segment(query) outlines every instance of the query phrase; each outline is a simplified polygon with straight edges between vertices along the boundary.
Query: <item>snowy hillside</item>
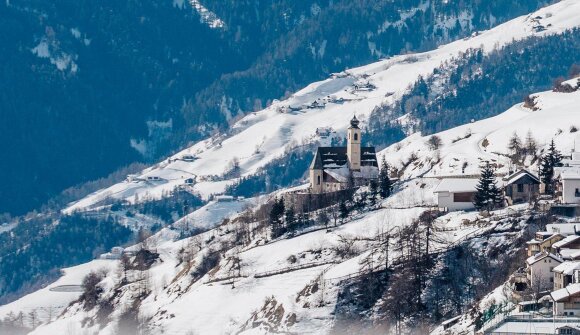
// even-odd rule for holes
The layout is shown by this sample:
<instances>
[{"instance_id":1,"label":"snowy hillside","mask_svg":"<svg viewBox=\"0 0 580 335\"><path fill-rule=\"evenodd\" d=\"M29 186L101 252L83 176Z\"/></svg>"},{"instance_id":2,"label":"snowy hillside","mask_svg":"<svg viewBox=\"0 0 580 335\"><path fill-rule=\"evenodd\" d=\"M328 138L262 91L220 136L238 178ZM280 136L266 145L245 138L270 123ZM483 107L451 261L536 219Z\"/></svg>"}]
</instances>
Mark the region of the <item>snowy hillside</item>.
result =
<instances>
[{"instance_id":1,"label":"snowy hillside","mask_svg":"<svg viewBox=\"0 0 580 335\"><path fill-rule=\"evenodd\" d=\"M328 233L322 230L258 246L227 250L225 258L215 270L193 283L186 266L178 261L179 250L192 243L198 243L203 247L196 257L202 257L214 248L218 248L232 238L227 226L190 239L175 241L163 231L156 236L156 250L160 255L160 259L150 270L148 280L153 293L141 303L141 312L145 318L150 319L150 331L154 334L187 334L192 333L213 334L236 333L245 329L244 325L253 315L268 314L264 305L267 301L274 304L273 309L280 313L278 322L258 327L260 331L252 326L245 333L249 334L273 331L289 331L305 334L320 333L331 328L333 323L332 311L344 276L355 275L360 271L360 261L379 245L374 240L383 230L406 226L423 211L423 207L412 207L408 209L384 209L360 216ZM58 333L71 329L80 333L82 320L95 317L92 311L86 312L78 305L74 305L52 323L39 328L32 334L47 334ZM440 219L441 225L450 230L445 233L447 244L460 240L466 235L474 236L494 227L461 227L460 223L466 219L475 219L473 213L461 214L453 213ZM111 318L118 319L134 298L130 287L124 287L120 297L115 298L116 292L107 288L105 296L114 300L118 307ZM353 257L343 257L337 254L344 238L357 238ZM232 286L228 269L229 262L235 254L241 258L241 273ZM85 327L89 333L114 334L116 326L112 323L98 331L99 326ZM13 310L36 297L32 295L4 307L3 311ZM108 270L105 281L108 287L119 279L119 271ZM305 296L303 291L316 282L326 287ZM397 259L397 254L393 251L392 259ZM95 264L93 269L98 270L101 265ZM292 257L298 259L292 263Z\"/></svg>"},{"instance_id":2,"label":"snowy hillside","mask_svg":"<svg viewBox=\"0 0 580 335\"><path fill-rule=\"evenodd\" d=\"M175 231L164 229L146 242L159 256L147 273L146 286L151 293L139 301L140 318L147 320L147 329L153 334L222 334L226 333L263 334L276 331L312 334L330 331L334 325L337 302L346 283L360 276L368 259L373 259L378 269L385 260L379 252L381 233L407 226L435 202L432 193L438 181L431 177L476 173L481 159L497 160L502 165L500 172L507 169L507 162L493 152L505 153L507 140L515 132L531 131L541 147L553 137L564 153L573 147L578 134L569 132L571 125L580 124L580 91L569 93L544 92L535 94L537 111L517 105L499 116L452 129L435 135L441 138L443 144L439 150L440 161L432 166L434 153L427 148L427 137L413 136L380 152L395 166L414 152L420 158L402 172L403 180L398 186L395 194L383 202L380 209L368 212L358 212L343 224L329 230L304 230L296 236L269 241L263 234L256 233L249 244L240 246L232 245L238 230L236 220L197 236L178 241ZM53 334L68 331L108 334L114 334L119 321L143 288L138 280L119 286L123 276L141 278L137 270L121 271L117 260L92 262L66 271L66 275L47 289L27 296L0 309L1 315L36 309L62 312L64 306L78 297L80 293L63 293L58 298L46 299L46 294L56 294L53 288L62 284L79 285L81 280L75 273L87 273L89 269L106 273L101 285L106 289L100 298L112 302L115 307L103 325L94 323L98 318L97 310L85 310L80 303L73 304L57 318L55 313L51 323L39 327L32 334ZM508 239L523 233L508 232L515 226L509 217L525 216L514 228L525 229L527 205L519 205L495 213L494 217L486 219L473 212L455 212L439 217L434 225L440 236L433 250L444 250L462 241L500 246L513 244ZM207 257L217 251L223 254L215 267L197 279L194 275ZM205 207L193 214L197 221L210 220ZM396 262L401 257L396 248L389 254L389 262ZM184 250L193 251L192 262L184 262ZM486 150L480 146L485 137L489 143ZM476 237L491 233L494 238L485 237L480 240ZM229 215L238 216L235 206ZM463 162L469 163L462 173ZM343 251L351 243L348 253ZM38 313L47 321L46 314ZM501 220L506 214L509 221Z\"/></svg>"},{"instance_id":3,"label":"snowy hillside","mask_svg":"<svg viewBox=\"0 0 580 335\"><path fill-rule=\"evenodd\" d=\"M320 212L311 214L313 225L300 226L293 232L271 238L263 211L268 201L293 189L284 189L252 198L214 198L240 177L250 175L295 147L317 142L316 128L329 126L342 135L353 114L365 121L375 107L395 101L421 75L427 75L443 62L470 48L482 47L488 52L497 47L528 36L554 34L580 25L580 1L565 0L534 13L426 53L396 57L334 75L327 80L312 84L288 98L236 122L229 132L200 142L120 183L90 195L67 208L65 212L82 211L108 206L110 198L132 202L164 196L177 187L202 196L208 202L196 211L175 221L140 243L125 249L130 257L120 259L100 259L64 270L62 278L46 287L0 307L0 319L24 313L23 326L40 326L32 331L34 335L67 334L114 335L130 329L153 335L170 334L266 334L270 333L325 334L336 330L338 319L354 309L371 325L387 315L389 290L363 308L355 304L349 295L377 272L396 277L396 271L411 262L410 242L403 239L404 233L432 214L435 203L433 192L442 176L477 175L483 160L495 162L500 174L510 171L507 144L514 132L524 139L529 131L537 143L539 153L553 139L562 153L567 154L576 146L580 124L580 89L570 93L542 92L534 94L534 106L516 105L496 117L477 121L430 136L414 134L380 152L400 176L391 196L372 205L356 208L339 220L336 209L326 224L319 222ZM491 269L515 254L534 216L527 203L492 212L489 216L474 212L451 212L435 217L429 228L437 238L427 243L427 256L433 258L432 274L439 274L448 269L446 259L451 248L467 245L462 251L476 248ZM92 290L82 290L83 277L93 272ZM438 148L429 147L428 140L434 136L442 139ZM180 234L192 228L200 229L201 234L185 237ZM478 300L473 295L460 303L459 310ZM482 280L475 271L470 280L483 287ZM479 304L501 295L501 287ZM239 175L231 176L228 172L239 164ZM436 325L426 324L421 335L433 329ZM536 163L530 159L524 163L533 171ZM441 308L442 316L452 313Z\"/></svg>"},{"instance_id":4,"label":"snowy hillside","mask_svg":"<svg viewBox=\"0 0 580 335\"><path fill-rule=\"evenodd\" d=\"M427 150L426 139L415 135L380 152L395 164L413 152L427 160L406 171L398 192L384 202L379 210L355 215L352 219L328 232L321 230L303 233L293 238L276 240L264 244L263 237L257 237L246 247L223 247L234 238L235 225L228 224L189 239L175 241L176 234L166 229L151 238L150 243L160 256L148 273L148 284L152 293L141 302L140 309L152 333L186 334L190 333L217 334L242 332L250 334L274 331L290 331L300 333L318 333L332 329L337 299L345 278L356 278L365 259L380 245L376 237L385 231L407 226L434 203L432 192L438 182L430 177L441 175L460 174L456 160L467 161L472 168L464 173L475 173L481 157L497 158L491 151L505 152L505 143L514 130L531 130L541 144L554 137L562 148L571 148L576 136L566 131L559 134L556 129L580 122L580 115L576 109L580 100L580 91L570 93L545 92L536 94L538 111L530 111L518 105L496 117L459 127L437 134L444 141L440 151L441 162L433 168L428 167L429 156L420 153ZM450 213L437 219L436 227L442 231L440 241L435 247L443 249L460 241L493 231L502 231L500 222L489 220L474 226L464 226L463 222L481 222L482 218L476 213ZM77 303L51 323L40 327L32 334L52 334L70 329L81 331L82 320L96 317L93 311L86 311ZM224 250L224 256L217 267L194 282L190 274L196 268L180 261L183 250L192 245L199 249L195 257L198 263L213 250ZM10 311L31 311L31 303L41 295L40 291L3 307L0 311L5 315ZM106 291L103 297L113 299L118 306L125 306L135 299L130 288L126 287L120 297L115 297L117 291ZM117 261L107 261L105 286L110 287L120 280ZM79 293L53 300L56 304L47 306L43 299L37 304L45 310L52 308L59 313L67 302L77 298ZM339 252L348 238L355 240L352 253L344 255ZM231 262L235 257L239 257L240 271L232 277ZM99 334L115 334L114 322L99 330ZM490 144L486 151L477 149L483 138L488 138ZM104 266L100 263L90 263L82 266L97 271ZM314 284L323 285L325 289L306 294ZM111 315L111 321L120 318L124 309L120 308ZM510 208L511 213L526 211L526 205ZM471 136L451 144L453 139L463 137L469 128ZM393 262L400 256L394 250L388 258ZM97 332L98 326L83 327L89 332ZM194 216L201 218L206 209L202 208ZM552 116L550 123L540 122L548 115ZM61 281L70 281L68 274ZM377 264L384 261L378 255ZM500 217L507 211L498 211ZM255 330L251 320L258 325Z\"/></svg>"},{"instance_id":5,"label":"snowy hillside","mask_svg":"<svg viewBox=\"0 0 580 335\"><path fill-rule=\"evenodd\" d=\"M131 181L125 182L97 192L71 205L66 211L82 210L97 206L108 198L130 200L160 197L162 193L184 184L187 179L193 178L192 191L207 199L213 194L222 194L227 186L238 179L227 176L235 160L239 163L241 177L250 175L291 149L318 140L315 134L318 127L331 127L342 135L353 113L365 121L373 109L385 103L393 103L420 76L428 75L438 66L470 48L483 47L486 52L515 40L533 36L556 34L570 28L580 26L580 3L573 0L565 0L526 16L515 19L488 31L479 33L469 38L451 43L429 52L395 57L338 74L324 81L311 84L286 100L273 103L270 107L245 117L233 125L230 132L198 143L144 171Z\"/></svg>"},{"instance_id":6,"label":"snowy hillside","mask_svg":"<svg viewBox=\"0 0 580 335\"><path fill-rule=\"evenodd\" d=\"M535 110L523 106L523 103L514 106L504 113L494 117L451 129L434 135L441 139L442 143L439 149L430 149L427 142L431 136L412 135L399 143L388 148L381 153L393 166L400 166L412 156L418 157L417 161L405 171L405 178L467 175L478 175L482 161L487 161L498 164L498 174L506 174L517 167L510 164L508 142L515 132L523 140L530 132L540 148L546 147L552 139L564 154L568 155L580 142L580 138L574 128L580 126L580 112L578 108L580 100L580 91L569 93L550 92L534 93L536 103ZM576 79L569 82L576 86Z\"/></svg>"}]
</instances>

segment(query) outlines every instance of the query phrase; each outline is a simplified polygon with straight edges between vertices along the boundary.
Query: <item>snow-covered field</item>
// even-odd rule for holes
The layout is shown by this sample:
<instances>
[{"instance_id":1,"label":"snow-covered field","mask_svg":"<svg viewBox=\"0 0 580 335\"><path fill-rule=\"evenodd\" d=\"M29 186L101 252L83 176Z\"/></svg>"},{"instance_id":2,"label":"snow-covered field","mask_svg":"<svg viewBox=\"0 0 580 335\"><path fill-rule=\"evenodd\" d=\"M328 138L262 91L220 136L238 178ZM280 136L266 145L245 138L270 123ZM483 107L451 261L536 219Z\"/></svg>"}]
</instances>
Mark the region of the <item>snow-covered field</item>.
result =
<instances>
[{"instance_id":1,"label":"snow-covered field","mask_svg":"<svg viewBox=\"0 0 580 335\"><path fill-rule=\"evenodd\" d=\"M110 272L116 268L118 262L111 260L93 260L93 261L73 267L62 270L63 274L58 280L44 288L23 297L7 305L0 306L0 319L4 319L11 312L17 314L21 312L25 315L25 318L29 318L29 313L35 312L38 318L38 321L45 322L56 319L68 304L78 298L82 292L80 286L84 277L92 271L103 271Z\"/></svg>"},{"instance_id":2,"label":"snow-covered field","mask_svg":"<svg viewBox=\"0 0 580 335\"><path fill-rule=\"evenodd\" d=\"M532 36L555 34L580 25L580 2L573 0L565 0L532 13L513 20L472 37L454 42L429 52L395 57L346 71L323 81L314 83L297 92L286 100L274 103L264 110L248 115L233 125L230 133L200 142L142 172L137 181L124 182L94 193L71 205L66 211L87 209L110 197L134 201L136 196L142 199L148 197L160 197L162 193L184 184L186 179L193 178L196 182L192 189L205 198L224 192L227 185L233 183L236 179L221 178L234 158L239 159L242 175L250 175L291 148L316 140L315 132L317 127L331 127L342 135L354 113L364 122L376 106L394 101L421 75L426 76L438 66L470 48L483 48L487 52L516 40ZM354 84L374 84L375 90L355 90ZM497 121L508 122L518 114L514 112L512 116ZM181 160L185 155L197 158L192 161ZM161 180L147 180L147 177L159 177ZM492 142L491 146L504 146L498 142ZM538 25L545 27L543 31L537 32ZM319 106L312 106L315 101Z\"/></svg>"},{"instance_id":3,"label":"snow-covered field","mask_svg":"<svg viewBox=\"0 0 580 335\"><path fill-rule=\"evenodd\" d=\"M524 141L529 131L541 149L547 147L552 139L563 154L569 155L576 145L580 145L578 133L570 130L572 126L580 127L580 90L572 93L543 92L535 94L538 110L534 111L519 104L514 106L507 111L497 116L461 126L436 134L443 141L439 150L430 150L427 143L430 136L423 136L415 134L381 152L390 164L394 166L402 166L401 162L406 161L413 154L419 157L417 163L408 168L404 174L409 178L421 176L427 177L469 175L478 174L481 165L485 160L499 165L498 173L505 174L517 167L510 165L508 145L509 138L515 133ZM483 144L485 138L488 144L486 148Z\"/></svg>"}]
</instances>

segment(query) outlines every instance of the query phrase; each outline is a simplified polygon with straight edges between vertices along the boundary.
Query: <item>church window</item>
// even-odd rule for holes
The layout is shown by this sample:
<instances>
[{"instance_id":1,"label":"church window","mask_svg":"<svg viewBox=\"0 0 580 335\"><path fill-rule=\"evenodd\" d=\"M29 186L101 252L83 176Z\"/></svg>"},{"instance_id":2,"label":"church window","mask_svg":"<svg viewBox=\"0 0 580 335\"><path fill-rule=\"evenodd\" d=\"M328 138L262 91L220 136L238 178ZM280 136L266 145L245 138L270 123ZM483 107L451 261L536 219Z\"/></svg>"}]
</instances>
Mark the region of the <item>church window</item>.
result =
<instances>
[{"instance_id":1,"label":"church window","mask_svg":"<svg viewBox=\"0 0 580 335\"><path fill-rule=\"evenodd\" d=\"M320 185L320 179L321 179L319 174L317 177L317 185Z\"/></svg>"},{"instance_id":2,"label":"church window","mask_svg":"<svg viewBox=\"0 0 580 335\"><path fill-rule=\"evenodd\" d=\"M356 132L354 135L354 139L355 141L358 140L358 135Z\"/></svg>"}]
</instances>

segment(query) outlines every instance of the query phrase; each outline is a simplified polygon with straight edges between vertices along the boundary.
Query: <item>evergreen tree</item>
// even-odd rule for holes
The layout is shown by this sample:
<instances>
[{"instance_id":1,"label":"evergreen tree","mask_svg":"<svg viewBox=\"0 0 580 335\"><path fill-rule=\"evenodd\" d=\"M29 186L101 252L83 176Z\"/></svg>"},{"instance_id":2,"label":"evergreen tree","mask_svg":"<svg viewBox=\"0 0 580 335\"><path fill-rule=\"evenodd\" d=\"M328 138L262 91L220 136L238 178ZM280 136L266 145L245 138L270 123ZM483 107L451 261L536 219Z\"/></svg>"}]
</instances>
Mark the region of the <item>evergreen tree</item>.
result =
<instances>
[{"instance_id":1,"label":"evergreen tree","mask_svg":"<svg viewBox=\"0 0 580 335\"><path fill-rule=\"evenodd\" d=\"M545 185L545 193L549 194L553 194L554 190L553 183L554 171L554 167L558 166L562 159L560 152L556 149L555 144L553 138L547 152L541 159L540 168L540 176L542 181Z\"/></svg>"},{"instance_id":2,"label":"evergreen tree","mask_svg":"<svg viewBox=\"0 0 580 335\"><path fill-rule=\"evenodd\" d=\"M476 187L476 191L473 202L477 210L491 210L501 204L502 200L502 191L497 187L496 182L496 177L494 172L488 161L481 171L481 176L478 183Z\"/></svg>"},{"instance_id":3,"label":"evergreen tree","mask_svg":"<svg viewBox=\"0 0 580 335\"><path fill-rule=\"evenodd\" d=\"M283 198L276 198L272 207L270 214L271 236L273 239L279 236L283 233L282 226L282 218L285 212L285 206Z\"/></svg>"},{"instance_id":4,"label":"evergreen tree","mask_svg":"<svg viewBox=\"0 0 580 335\"><path fill-rule=\"evenodd\" d=\"M360 211L361 210L366 206L368 198L368 192L364 191L361 191L355 199L355 205L356 209Z\"/></svg>"},{"instance_id":5,"label":"evergreen tree","mask_svg":"<svg viewBox=\"0 0 580 335\"><path fill-rule=\"evenodd\" d=\"M530 130L529 129L526 136L525 149L525 154L527 155L531 155L535 156L536 155L537 147L537 143Z\"/></svg>"},{"instance_id":6,"label":"evergreen tree","mask_svg":"<svg viewBox=\"0 0 580 335\"><path fill-rule=\"evenodd\" d=\"M379 190L380 196L384 199L390 196L392 192L392 183L389 177L389 172L390 168L387 162L386 161L385 157L383 157L379 174Z\"/></svg>"},{"instance_id":7,"label":"evergreen tree","mask_svg":"<svg viewBox=\"0 0 580 335\"><path fill-rule=\"evenodd\" d=\"M513 161L520 161L522 155L523 149L523 145L521 140L517 134L518 133L514 132L508 143L508 148L511 154L511 157Z\"/></svg>"},{"instance_id":8,"label":"evergreen tree","mask_svg":"<svg viewBox=\"0 0 580 335\"><path fill-rule=\"evenodd\" d=\"M379 189L378 184L376 180L371 180L369 184L370 193L369 194L368 199L369 205L373 208L376 206L378 198L379 193Z\"/></svg>"},{"instance_id":9,"label":"evergreen tree","mask_svg":"<svg viewBox=\"0 0 580 335\"><path fill-rule=\"evenodd\" d=\"M349 210L347 206L345 201L341 201L339 207L340 217L343 222L344 222L345 219L348 218L349 212Z\"/></svg>"},{"instance_id":10,"label":"evergreen tree","mask_svg":"<svg viewBox=\"0 0 580 335\"><path fill-rule=\"evenodd\" d=\"M296 218L294 210L295 209L291 206L290 206L286 209L285 214L285 221L286 225L289 230L294 230L294 229L296 225Z\"/></svg>"}]
</instances>

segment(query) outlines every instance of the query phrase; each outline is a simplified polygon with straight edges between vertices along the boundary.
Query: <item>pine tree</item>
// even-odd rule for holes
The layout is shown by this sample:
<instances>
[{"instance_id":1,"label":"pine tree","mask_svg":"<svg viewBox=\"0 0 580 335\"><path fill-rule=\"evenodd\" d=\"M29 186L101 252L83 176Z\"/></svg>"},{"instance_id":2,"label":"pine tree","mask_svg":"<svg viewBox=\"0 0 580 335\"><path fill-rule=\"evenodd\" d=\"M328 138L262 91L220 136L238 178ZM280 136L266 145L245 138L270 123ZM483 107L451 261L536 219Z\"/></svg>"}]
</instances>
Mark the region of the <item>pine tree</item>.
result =
<instances>
[{"instance_id":1,"label":"pine tree","mask_svg":"<svg viewBox=\"0 0 580 335\"><path fill-rule=\"evenodd\" d=\"M379 174L379 192L380 196L384 199L390 196L392 192L392 183L389 177L389 172L390 168L384 156L383 157Z\"/></svg>"},{"instance_id":2,"label":"pine tree","mask_svg":"<svg viewBox=\"0 0 580 335\"><path fill-rule=\"evenodd\" d=\"M513 161L519 161L521 158L522 152L523 147L521 139L519 137L516 132L514 132L508 143L508 149L511 153L512 157L511 155Z\"/></svg>"},{"instance_id":3,"label":"pine tree","mask_svg":"<svg viewBox=\"0 0 580 335\"><path fill-rule=\"evenodd\" d=\"M526 136L525 149L526 156L527 155L531 155L535 156L536 155L537 147L537 143L533 136L532 132L529 129Z\"/></svg>"},{"instance_id":4,"label":"pine tree","mask_svg":"<svg viewBox=\"0 0 580 335\"><path fill-rule=\"evenodd\" d=\"M294 210L292 206L290 206L286 209L285 214L285 223L289 230L293 230L295 227L296 223L296 219Z\"/></svg>"},{"instance_id":5,"label":"pine tree","mask_svg":"<svg viewBox=\"0 0 580 335\"><path fill-rule=\"evenodd\" d=\"M276 238L282 234L282 218L285 212L285 206L283 198L276 198L273 205L269 215L270 219L271 229L271 234L272 238Z\"/></svg>"},{"instance_id":6,"label":"pine tree","mask_svg":"<svg viewBox=\"0 0 580 335\"><path fill-rule=\"evenodd\" d=\"M488 161L481 171L481 176L477 185L473 203L478 210L491 210L493 209L502 203L502 191L497 187L496 182L496 176Z\"/></svg>"},{"instance_id":7,"label":"pine tree","mask_svg":"<svg viewBox=\"0 0 580 335\"><path fill-rule=\"evenodd\" d=\"M369 194L368 201L371 208L375 207L377 203L379 193L378 184L376 180L371 180L369 184L370 193Z\"/></svg>"},{"instance_id":8,"label":"pine tree","mask_svg":"<svg viewBox=\"0 0 580 335\"><path fill-rule=\"evenodd\" d=\"M345 201L341 201L339 207L340 217L343 222L344 222L345 219L348 218L349 212L348 208L346 205Z\"/></svg>"},{"instance_id":9,"label":"pine tree","mask_svg":"<svg viewBox=\"0 0 580 335\"><path fill-rule=\"evenodd\" d=\"M547 152L541 159L540 168L540 177L546 188L545 191L548 194L553 194L554 190L553 183L554 172L554 168L560 164L562 157L559 151L557 150L553 138Z\"/></svg>"},{"instance_id":10,"label":"pine tree","mask_svg":"<svg viewBox=\"0 0 580 335\"><path fill-rule=\"evenodd\" d=\"M368 198L368 192L364 191L361 191L355 199L355 206L357 210L361 211L366 206Z\"/></svg>"}]
</instances>

